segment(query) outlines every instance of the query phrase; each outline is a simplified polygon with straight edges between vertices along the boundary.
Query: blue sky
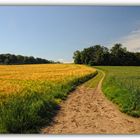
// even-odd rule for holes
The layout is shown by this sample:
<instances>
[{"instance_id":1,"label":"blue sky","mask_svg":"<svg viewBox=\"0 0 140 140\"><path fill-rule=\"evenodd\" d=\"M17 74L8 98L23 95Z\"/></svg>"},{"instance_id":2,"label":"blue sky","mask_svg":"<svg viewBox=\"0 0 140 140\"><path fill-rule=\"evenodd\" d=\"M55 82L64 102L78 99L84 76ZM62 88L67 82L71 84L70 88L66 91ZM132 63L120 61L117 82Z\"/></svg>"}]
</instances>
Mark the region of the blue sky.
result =
<instances>
[{"instance_id":1,"label":"blue sky","mask_svg":"<svg viewBox=\"0 0 140 140\"><path fill-rule=\"evenodd\" d=\"M65 62L71 62L72 60L73 53L76 49L81 50L84 48L92 45L99 44L110 47L112 45L117 42L121 43L131 51L140 51L140 7L123 7L92 6L0 6L0 53L11 53L39 57L54 60L62 60Z\"/></svg>"}]
</instances>

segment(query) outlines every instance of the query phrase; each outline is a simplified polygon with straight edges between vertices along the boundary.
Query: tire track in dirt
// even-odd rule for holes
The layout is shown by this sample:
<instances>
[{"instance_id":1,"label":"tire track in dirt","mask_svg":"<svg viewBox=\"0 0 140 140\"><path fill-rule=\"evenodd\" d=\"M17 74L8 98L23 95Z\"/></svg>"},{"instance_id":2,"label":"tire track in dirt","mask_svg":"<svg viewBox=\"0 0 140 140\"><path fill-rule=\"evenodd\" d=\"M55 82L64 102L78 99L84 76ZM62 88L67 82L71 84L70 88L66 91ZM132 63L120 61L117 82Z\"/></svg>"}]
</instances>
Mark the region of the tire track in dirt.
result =
<instances>
[{"instance_id":1,"label":"tire track in dirt","mask_svg":"<svg viewBox=\"0 0 140 140\"><path fill-rule=\"evenodd\" d=\"M51 125L47 127L42 129L41 133L50 134L140 134L140 119L132 117L120 112L116 106L110 101L105 97L101 90L101 88L102 82L105 76L104 72L99 70L99 72L102 72L103 76L102 78L95 89L87 88L83 85L79 86L76 90L69 94L67 100L62 102L60 106L61 106L61 108Z\"/></svg>"}]
</instances>

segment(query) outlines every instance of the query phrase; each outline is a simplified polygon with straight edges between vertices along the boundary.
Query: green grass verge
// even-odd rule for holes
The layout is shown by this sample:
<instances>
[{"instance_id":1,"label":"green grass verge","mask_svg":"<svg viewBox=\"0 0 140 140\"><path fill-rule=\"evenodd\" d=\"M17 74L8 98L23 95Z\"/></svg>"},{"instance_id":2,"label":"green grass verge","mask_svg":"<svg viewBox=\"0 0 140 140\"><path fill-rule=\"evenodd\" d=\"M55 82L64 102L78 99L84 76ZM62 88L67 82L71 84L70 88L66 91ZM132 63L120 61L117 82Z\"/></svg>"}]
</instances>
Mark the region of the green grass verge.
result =
<instances>
[{"instance_id":1,"label":"green grass verge","mask_svg":"<svg viewBox=\"0 0 140 140\"><path fill-rule=\"evenodd\" d=\"M96 87L101 79L103 75L101 71L99 70L96 71L98 72L97 75L85 83L84 84L85 87L92 88L96 88Z\"/></svg>"},{"instance_id":2,"label":"green grass verge","mask_svg":"<svg viewBox=\"0 0 140 140\"><path fill-rule=\"evenodd\" d=\"M105 80L104 78L102 89L104 93L108 98L109 99L118 105L120 110L123 112L135 117L140 117L140 67L124 66L103 66L98 66L100 67L95 67L102 70L106 73Z\"/></svg>"}]
</instances>

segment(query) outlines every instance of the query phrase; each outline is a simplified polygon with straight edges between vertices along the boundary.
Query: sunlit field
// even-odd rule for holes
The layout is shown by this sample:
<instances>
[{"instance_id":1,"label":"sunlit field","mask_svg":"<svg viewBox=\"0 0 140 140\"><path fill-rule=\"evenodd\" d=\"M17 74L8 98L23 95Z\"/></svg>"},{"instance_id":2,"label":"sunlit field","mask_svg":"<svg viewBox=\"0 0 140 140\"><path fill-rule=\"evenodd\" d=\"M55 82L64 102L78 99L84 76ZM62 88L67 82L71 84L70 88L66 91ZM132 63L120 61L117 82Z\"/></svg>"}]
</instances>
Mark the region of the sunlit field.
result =
<instances>
[{"instance_id":1,"label":"sunlit field","mask_svg":"<svg viewBox=\"0 0 140 140\"><path fill-rule=\"evenodd\" d=\"M67 82L73 81L74 79L81 78L86 75L91 73L95 71L95 70L86 66L77 65L73 65L63 64L64 65L56 64L49 64L45 65L41 64L43 65L24 65L0 66L0 93L6 93L4 94L11 93L20 92L25 89L30 87L35 90L39 89L45 81L46 85L48 83L57 84L59 83L63 84ZM37 87L36 85L37 83Z\"/></svg>"},{"instance_id":2,"label":"sunlit field","mask_svg":"<svg viewBox=\"0 0 140 140\"><path fill-rule=\"evenodd\" d=\"M1 133L33 133L39 131L39 129L43 124L47 125L52 119L58 108L58 106L62 99L65 99L68 93L81 83L93 77L97 73L95 69L87 66L78 65L70 64L43 64L39 65L10 65L6 66L2 65L0 67L0 101L1 99L0 106L0 129Z\"/></svg>"},{"instance_id":3,"label":"sunlit field","mask_svg":"<svg viewBox=\"0 0 140 140\"><path fill-rule=\"evenodd\" d=\"M99 66L101 67L96 67L101 69L106 72L106 76L103 83L103 91L108 98L118 105L121 111L133 116L138 117L140 117L140 67L138 66Z\"/></svg>"}]
</instances>

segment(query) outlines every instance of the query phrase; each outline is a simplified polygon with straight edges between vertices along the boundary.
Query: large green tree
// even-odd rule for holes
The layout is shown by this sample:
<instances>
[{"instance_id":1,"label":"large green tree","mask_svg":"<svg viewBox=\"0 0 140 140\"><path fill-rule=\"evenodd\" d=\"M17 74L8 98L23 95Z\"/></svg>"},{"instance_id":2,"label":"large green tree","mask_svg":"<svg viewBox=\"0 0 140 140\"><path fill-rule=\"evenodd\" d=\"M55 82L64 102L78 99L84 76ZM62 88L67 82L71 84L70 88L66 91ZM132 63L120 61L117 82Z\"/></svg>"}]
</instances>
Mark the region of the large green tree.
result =
<instances>
[{"instance_id":1,"label":"large green tree","mask_svg":"<svg viewBox=\"0 0 140 140\"><path fill-rule=\"evenodd\" d=\"M77 51L74 52L74 57L73 55L74 63L77 64L82 64L83 63L81 59L81 52L77 50Z\"/></svg>"}]
</instances>

